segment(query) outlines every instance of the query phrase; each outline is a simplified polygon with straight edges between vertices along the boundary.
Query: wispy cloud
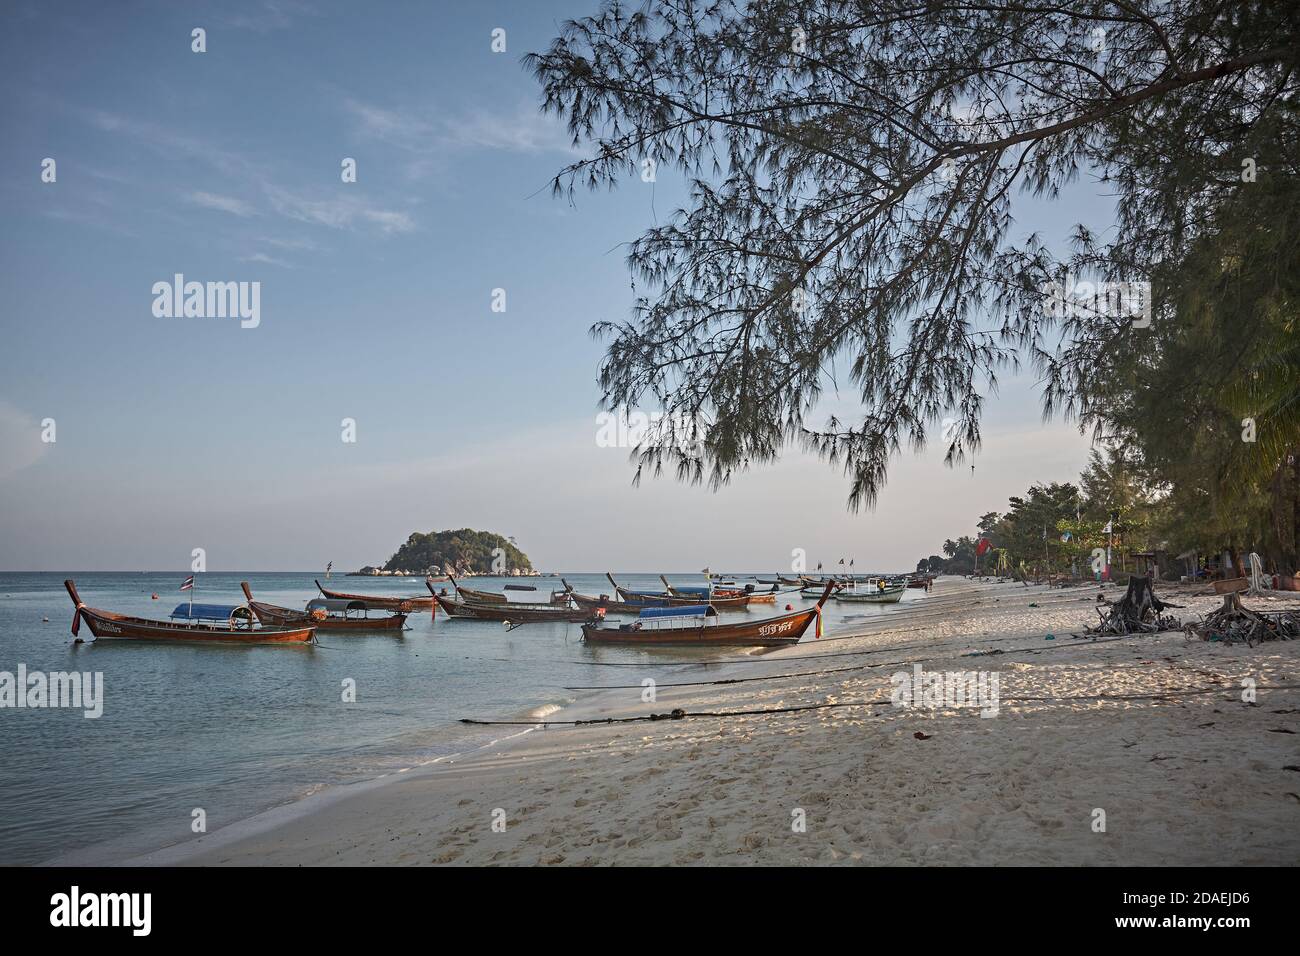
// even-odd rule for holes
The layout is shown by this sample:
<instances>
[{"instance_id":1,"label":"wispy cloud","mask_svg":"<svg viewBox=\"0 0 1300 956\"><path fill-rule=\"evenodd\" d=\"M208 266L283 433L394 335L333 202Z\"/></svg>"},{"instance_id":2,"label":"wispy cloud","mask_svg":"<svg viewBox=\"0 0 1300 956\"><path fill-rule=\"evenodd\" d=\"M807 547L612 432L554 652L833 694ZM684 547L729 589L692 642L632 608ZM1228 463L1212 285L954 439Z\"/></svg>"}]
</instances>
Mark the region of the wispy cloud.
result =
<instances>
[{"instance_id":1,"label":"wispy cloud","mask_svg":"<svg viewBox=\"0 0 1300 956\"><path fill-rule=\"evenodd\" d=\"M374 206L362 197L352 194L338 194L326 196L309 197L271 184L264 184L265 191L274 209L280 214L297 221L339 229L349 228L359 224L369 225L385 233L405 233L415 230L415 222L404 212Z\"/></svg>"},{"instance_id":2,"label":"wispy cloud","mask_svg":"<svg viewBox=\"0 0 1300 956\"><path fill-rule=\"evenodd\" d=\"M231 197L223 196L201 191L189 193L188 200L203 207L225 212L242 217L249 217L257 215L257 210L243 200Z\"/></svg>"},{"instance_id":3,"label":"wispy cloud","mask_svg":"<svg viewBox=\"0 0 1300 956\"><path fill-rule=\"evenodd\" d=\"M500 150L524 153L552 152L573 155L577 153L562 125L555 117L541 114L533 105L522 101L503 111L479 107L435 116L417 109L395 109L347 97L343 107L355 122L354 133L359 139L382 142L408 154L408 174L413 178L420 178L432 171L449 152L473 150Z\"/></svg>"},{"instance_id":4,"label":"wispy cloud","mask_svg":"<svg viewBox=\"0 0 1300 956\"><path fill-rule=\"evenodd\" d=\"M290 269L294 268L291 264L283 260L259 252L246 256L240 257L238 261L245 262L269 264L284 268Z\"/></svg>"},{"instance_id":5,"label":"wispy cloud","mask_svg":"<svg viewBox=\"0 0 1300 956\"><path fill-rule=\"evenodd\" d=\"M84 113L90 123L100 130L137 139L161 154L171 158L199 161L243 183L253 183L259 187L275 213L297 222L336 229L370 228L384 235L412 232L417 227L409 212L379 205L356 193L321 193L310 195L281 186L272 171L238 154L160 125L100 110ZM195 191L185 195L188 202L245 218L260 214L256 206L249 201L205 191Z\"/></svg>"},{"instance_id":6,"label":"wispy cloud","mask_svg":"<svg viewBox=\"0 0 1300 956\"><path fill-rule=\"evenodd\" d=\"M261 236L255 237L255 241L264 243L278 249L297 251L316 251L320 249L319 244L309 239Z\"/></svg>"},{"instance_id":7,"label":"wispy cloud","mask_svg":"<svg viewBox=\"0 0 1300 956\"><path fill-rule=\"evenodd\" d=\"M578 153L563 126L554 116L540 114L536 107L521 102L511 110L502 113L479 108L462 115L449 125L450 140L453 144L468 148L500 149L530 153L547 152Z\"/></svg>"},{"instance_id":8,"label":"wispy cloud","mask_svg":"<svg viewBox=\"0 0 1300 956\"><path fill-rule=\"evenodd\" d=\"M299 0L262 0L250 9L224 17L222 22L231 27L265 33L291 27L295 17L319 15L319 11L310 4Z\"/></svg>"}]
</instances>

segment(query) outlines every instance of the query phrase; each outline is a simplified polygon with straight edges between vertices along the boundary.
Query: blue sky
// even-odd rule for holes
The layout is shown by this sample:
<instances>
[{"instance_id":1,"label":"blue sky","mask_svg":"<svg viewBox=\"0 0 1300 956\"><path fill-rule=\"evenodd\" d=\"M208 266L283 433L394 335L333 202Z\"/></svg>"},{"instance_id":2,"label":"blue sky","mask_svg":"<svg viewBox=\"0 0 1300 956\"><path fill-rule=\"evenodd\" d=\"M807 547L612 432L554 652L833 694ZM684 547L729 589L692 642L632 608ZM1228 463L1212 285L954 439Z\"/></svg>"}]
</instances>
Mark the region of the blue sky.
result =
<instances>
[{"instance_id":1,"label":"blue sky","mask_svg":"<svg viewBox=\"0 0 1300 956\"><path fill-rule=\"evenodd\" d=\"M990 404L977 471L944 469L937 450L901 459L875 512L846 513L847 486L837 471L798 452L716 494L662 480L633 488L625 450L595 447L599 345L586 332L594 320L626 318L633 297L621 247L681 202L681 183L672 172L566 202L550 197L548 179L576 154L556 121L538 114L539 90L519 58L546 45L562 20L592 12L594 1L376 5L280 1L257 3L8 3L0 17L0 205L3 347L0 358L0 569L187 568L192 547L206 548L210 569L300 569L382 562L412 530L469 526L510 534L545 569L785 568L795 546L828 563L853 554L861 566L908 567L1035 480L1073 480L1088 446L1067 424L1042 425L1032 381L1011 379ZM261 282L261 325L243 330L235 319L155 318L151 286L180 272L189 280ZM1017 207L1018 230L1062 240L1076 220L1105 226L1109 206L1084 182L1055 204ZM340 162L356 159L357 183L341 183ZM192 28L206 29L207 53L191 52ZM43 158L57 160L57 183L40 181ZM340 441L342 418L356 419L357 442ZM491 311L492 289L506 289L506 313ZM41 443L41 421L54 419L57 441ZM506 53L490 50L494 28L506 30Z\"/></svg>"}]
</instances>

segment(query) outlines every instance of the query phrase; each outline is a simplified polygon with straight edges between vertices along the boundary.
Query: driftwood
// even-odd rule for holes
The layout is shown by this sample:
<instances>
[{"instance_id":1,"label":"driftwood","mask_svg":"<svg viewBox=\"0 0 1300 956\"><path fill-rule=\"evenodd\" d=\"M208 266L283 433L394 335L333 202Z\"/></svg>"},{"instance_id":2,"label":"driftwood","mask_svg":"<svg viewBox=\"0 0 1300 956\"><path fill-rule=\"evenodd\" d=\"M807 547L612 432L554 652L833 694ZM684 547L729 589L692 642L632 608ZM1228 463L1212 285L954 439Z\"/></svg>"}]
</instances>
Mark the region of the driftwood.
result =
<instances>
[{"instance_id":1,"label":"driftwood","mask_svg":"<svg viewBox=\"0 0 1300 956\"><path fill-rule=\"evenodd\" d=\"M1223 594L1223 605L1209 614L1200 622L1186 624L1185 630L1189 638L1194 637L1204 641L1221 641L1225 643L1244 643L1252 647L1264 641L1294 639L1300 636L1300 613L1292 611L1260 612L1243 606L1238 592Z\"/></svg>"},{"instance_id":2,"label":"driftwood","mask_svg":"<svg viewBox=\"0 0 1300 956\"><path fill-rule=\"evenodd\" d=\"M1131 576L1124 596L1117 602L1101 601L1097 609L1100 619L1099 626L1086 628L1086 633L1102 635L1123 635L1143 632L1152 633L1163 630L1175 630L1183 627L1182 622L1172 615L1161 614L1167 608L1177 608L1183 606L1161 601L1154 593L1151 580L1146 577Z\"/></svg>"}]
</instances>

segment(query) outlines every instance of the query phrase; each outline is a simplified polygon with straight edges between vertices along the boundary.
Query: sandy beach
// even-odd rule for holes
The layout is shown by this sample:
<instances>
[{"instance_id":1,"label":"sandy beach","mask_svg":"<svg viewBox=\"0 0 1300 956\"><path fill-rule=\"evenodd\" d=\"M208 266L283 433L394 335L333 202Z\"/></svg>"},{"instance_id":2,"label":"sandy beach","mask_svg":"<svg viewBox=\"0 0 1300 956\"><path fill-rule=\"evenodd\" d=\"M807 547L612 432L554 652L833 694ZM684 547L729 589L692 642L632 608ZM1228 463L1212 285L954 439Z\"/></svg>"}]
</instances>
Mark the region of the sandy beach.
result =
<instances>
[{"instance_id":1,"label":"sandy beach","mask_svg":"<svg viewBox=\"0 0 1300 956\"><path fill-rule=\"evenodd\" d=\"M551 722L630 717L673 711L722 713L816 706L791 712L544 728L502 727L503 742L468 756L319 795L130 862L138 864L543 864L547 865L668 864L1294 864L1300 856L1300 718L1300 644L1279 641L1254 648L1188 641L1181 632L1097 640L1073 637L1095 620L1096 588L1054 589L943 578L927 598L858 631L837 633L762 657L720 666L594 668L593 682L632 686L577 693L575 704L549 716ZM978 710L909 708L892 705L890 676L918 663L929 671L996 671L1001 695L997 716L981 717ZM1218 598L1165 588L1185 619L1218 605ZM1300 595L1277 595L1250 601L1271 608L1300 607ZM658 682L656 702L644 703L641 682L648 675ZM1242 702L1242 679L1257 681L1257 702Z\"/></svg>"}]
</instances>

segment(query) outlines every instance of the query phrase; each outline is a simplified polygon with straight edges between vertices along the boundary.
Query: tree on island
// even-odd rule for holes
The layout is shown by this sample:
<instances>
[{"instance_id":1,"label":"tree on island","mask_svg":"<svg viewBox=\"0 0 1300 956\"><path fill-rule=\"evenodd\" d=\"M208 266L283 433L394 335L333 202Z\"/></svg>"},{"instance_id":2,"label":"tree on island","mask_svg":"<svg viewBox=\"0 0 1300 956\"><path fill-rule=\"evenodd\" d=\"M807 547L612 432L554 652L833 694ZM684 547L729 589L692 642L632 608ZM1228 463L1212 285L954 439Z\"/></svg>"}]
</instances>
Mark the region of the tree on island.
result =
<instances>
[{"instance_id":1,"label":"tree on island","mask_svg":"<svg viewBox=\"0 0 1300 956\"><path fill-rule=\"evenodd\" d=\"M383 570L411 573L425 573L431 571L460 574L502 574L527 573L533 570L530 560L514 543L514 539L489 532L461 529L427 533L413 532L384 566Z\"/></svg>"}]
</instances>

